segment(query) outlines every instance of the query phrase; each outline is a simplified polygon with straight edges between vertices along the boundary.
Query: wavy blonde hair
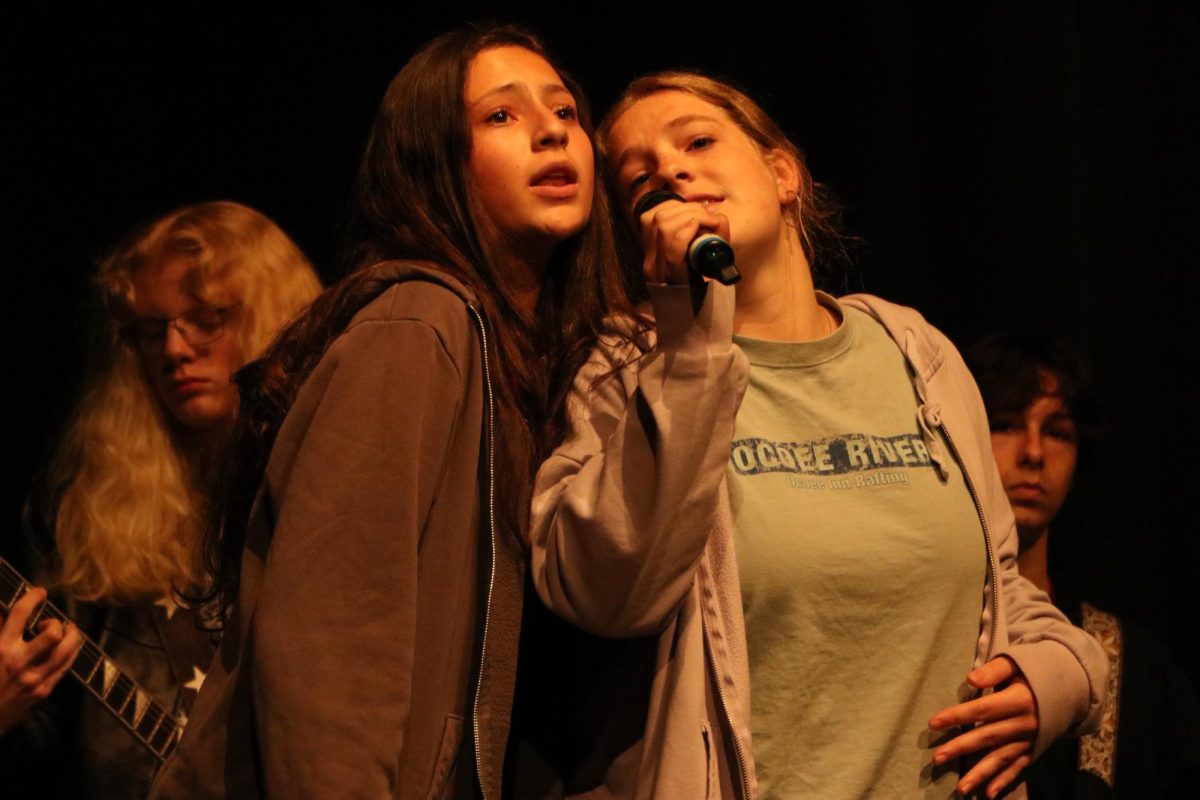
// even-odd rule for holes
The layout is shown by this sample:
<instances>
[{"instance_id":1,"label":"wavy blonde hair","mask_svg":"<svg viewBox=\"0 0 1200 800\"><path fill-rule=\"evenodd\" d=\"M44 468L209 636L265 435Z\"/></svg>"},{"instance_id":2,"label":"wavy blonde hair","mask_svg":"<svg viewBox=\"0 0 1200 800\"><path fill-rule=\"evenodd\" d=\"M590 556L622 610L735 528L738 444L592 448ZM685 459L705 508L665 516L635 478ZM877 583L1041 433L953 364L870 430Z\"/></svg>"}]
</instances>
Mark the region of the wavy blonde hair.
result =
<instances>
[{"instance_id":1,"label":"wavy blonde hair","mask_svg":"<svg viewBox=\"0 0 1200 800\"><path fill-rule=\"evenodd\" d=\"M236 335L244 361L253 358L269 344L279 329L310 304L321 288L318 277L301 251L272 221L255 210L233 202L212 202L181 208L142 227L100 265L94 282L107 308L102 365L76 411L51 464L49 478L58 501L54 524L58 558L57 586L81 600L126 603L195 588L202 582L198 549L210 479L197 445L159 402L146 377L138 355L121 332L130 319L134 300L133 275L140 269L169 260L185 260L189 266L184 288L200 300L240 303L241 311L226 334Z\"/></svg>"}]
</instances>

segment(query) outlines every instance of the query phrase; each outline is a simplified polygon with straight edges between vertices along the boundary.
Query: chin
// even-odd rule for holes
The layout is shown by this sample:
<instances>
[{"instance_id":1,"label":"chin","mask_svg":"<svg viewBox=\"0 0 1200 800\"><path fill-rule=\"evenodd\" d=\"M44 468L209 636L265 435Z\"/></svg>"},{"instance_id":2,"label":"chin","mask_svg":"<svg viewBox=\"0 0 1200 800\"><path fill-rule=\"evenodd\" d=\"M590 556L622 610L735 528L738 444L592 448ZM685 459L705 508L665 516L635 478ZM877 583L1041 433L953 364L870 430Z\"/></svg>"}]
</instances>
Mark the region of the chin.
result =
<instances>
[{"instance_id":1,"label":"chin","mask_svg":"<svg viewBox=\"0 0 1200 800\"><path fill-rule=\"evenodd\" d=\"M541 233L543 237L548 238L559 244L578 234L586 227L590 214L571 213L547 220L542 228Z\"/></svg>"},{"instance_id":2,"label":"chin","mask_svg":"<svg viewBox=\"0 0 1200 800\"><path fill-rule=\"evenodd\" d=\"M214 404L201 402L199 403L190 403L174 407L170 409L171 414L180 425L191 430L198 431L222 427L233 415L225 413L224 409L214 407Z\"/></svg>"},{"instance_id":3,"label":"chin","mask_svg":"<svg viewBox=\"0 0 1200 800\"><path fill-rule=\"evenodd\" d=\"M1049 520L1046 514L1037 509L1025 508L1014 506L1014 515L1018 529L1031 530L1040 530L1047 527Z\"/></svg>"}]
</instances>

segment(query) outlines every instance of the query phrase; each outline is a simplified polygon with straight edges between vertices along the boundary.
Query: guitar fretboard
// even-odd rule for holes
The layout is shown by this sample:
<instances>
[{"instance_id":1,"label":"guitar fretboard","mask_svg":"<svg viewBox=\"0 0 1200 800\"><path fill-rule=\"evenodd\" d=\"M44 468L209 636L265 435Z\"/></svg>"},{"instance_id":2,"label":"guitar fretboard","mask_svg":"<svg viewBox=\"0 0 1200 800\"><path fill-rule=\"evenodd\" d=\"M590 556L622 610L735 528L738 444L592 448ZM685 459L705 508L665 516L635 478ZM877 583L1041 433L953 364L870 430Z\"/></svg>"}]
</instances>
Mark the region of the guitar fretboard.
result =
<instances>
[{"instance_id":1,"label":"guitar fretboard","mask_svg":"<svg viewBox=\"0 0 1200 800\"><path fill-rule=\"evenodd\" d=\"M182 729L182 722L125 673L89 638L83 635L83 645L69 671L95 697L124 724L126 728L158 758L163 761L174 749ZM28 591L30 584L4 559L0 558L0 609L6 613ZM31 618L25 628L31 637L42 620L53 619L64 623L69 619L57 608L46 601Z\"/></svg>"}]
</instances>

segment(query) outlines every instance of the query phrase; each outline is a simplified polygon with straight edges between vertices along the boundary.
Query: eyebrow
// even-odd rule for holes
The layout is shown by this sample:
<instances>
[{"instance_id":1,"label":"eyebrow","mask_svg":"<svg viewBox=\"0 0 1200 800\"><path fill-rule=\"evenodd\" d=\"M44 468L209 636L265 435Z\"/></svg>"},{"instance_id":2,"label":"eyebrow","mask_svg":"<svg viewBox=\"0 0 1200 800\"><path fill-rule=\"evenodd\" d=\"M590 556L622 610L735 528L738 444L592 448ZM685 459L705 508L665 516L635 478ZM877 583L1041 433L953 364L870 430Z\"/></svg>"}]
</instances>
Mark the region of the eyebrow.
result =
<instances>
[{"instance_id":1,"label":"eyebrow","mask_svg":"<svg viewBox=\"0 0 1200 800\"><path fill-rule=\"evenodd\" d=\"M515 82L511 82L487 91L468 105L472 110L495 96L516 92L521 92L526 89L526 84ZM560 83L549 83L541 85L539 96L543 97L561 92L575 97L566 86Z\"/></svg>"},{"instance_id":2,"label":"eyebrow","mask_svg":"<svg viewBox=\"0 0 1200 800\"><path fill-rule=\"evenodd\" d=\"M709 115L699 114L686 114L672 120L666 124L665 130L672 132L693 122L701 122L720 123L718 119ZM622 152L617 160L615 171L619 171L630 158L641 153L645 148L631 147Z\"/></svg>"},{"instance_id":3,"label":"eyebrow","mask_svg":"<svg viewBox=\"0 0 1200 800\"><path fill-rule=\"evenodd\" d=\"M720 122L717 118L707 115L701 114L688 114L677 118L668 123L666 129L675 129L695 121Z\"/></svg>"}]
</instances>

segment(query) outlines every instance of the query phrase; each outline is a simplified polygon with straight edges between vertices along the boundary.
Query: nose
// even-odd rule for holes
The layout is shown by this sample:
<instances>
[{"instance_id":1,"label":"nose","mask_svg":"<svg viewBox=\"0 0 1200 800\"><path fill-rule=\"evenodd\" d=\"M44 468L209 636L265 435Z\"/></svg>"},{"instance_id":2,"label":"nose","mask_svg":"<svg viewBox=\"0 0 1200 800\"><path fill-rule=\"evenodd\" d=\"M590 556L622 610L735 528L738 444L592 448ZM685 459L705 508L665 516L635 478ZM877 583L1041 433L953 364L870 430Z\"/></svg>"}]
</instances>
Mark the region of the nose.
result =
<instances>
[{"instance_id":1,"label":"nose","mask_svg":"<svg viewBox=\"0 0 1200 800\"><path fill-rule=\"evenodd\" d=\"M677 191L693 179L692 173L683 162L677 159L661 159L659 163L659 168L656 176L660 185L653 188L673 191Z\"/></svg>"},{"instance_id":2,"label":"nose","mask_svg":"<svg viewBox=\"0 0 1200 800\"><path fill-rule=\"evenodd\" d=\"M168 365L174 365L195 359L195 351L183 336L175 321L171 321L167 326L164 334L163 349L163 356Z\"/></svg>"},{"instance_id":3,"label":"nose","mask_svg":"<svg viewBox=\"0 0 1200 800\"><path fill-rule=\"evenodd\" d=\"M568 128L563 119L558 116L557 111L548 109L542 112L535 134L535 150L551 149L565 147L569 139Z\"/></svg>"},{"instance_id":4,"label":"nose","mask_svg":"<svg viewBox=\"0 0 1200 800\"><path fill-rule=\"evenodd\" d=\"M1035 467L1040 467L1044 460L1042 437L1041 431L1036 427L1032 427L1025 432L1022 441L1021 459L1023 463Z\"/></svg>"}]
</instances>

